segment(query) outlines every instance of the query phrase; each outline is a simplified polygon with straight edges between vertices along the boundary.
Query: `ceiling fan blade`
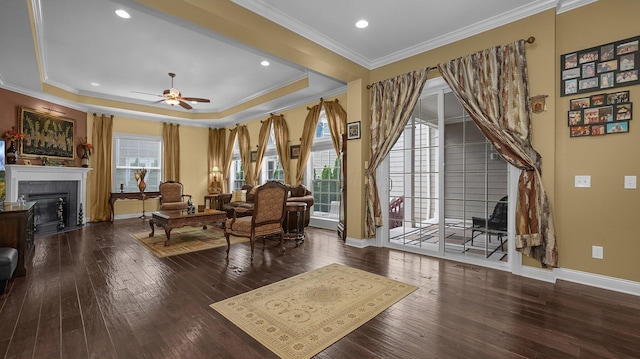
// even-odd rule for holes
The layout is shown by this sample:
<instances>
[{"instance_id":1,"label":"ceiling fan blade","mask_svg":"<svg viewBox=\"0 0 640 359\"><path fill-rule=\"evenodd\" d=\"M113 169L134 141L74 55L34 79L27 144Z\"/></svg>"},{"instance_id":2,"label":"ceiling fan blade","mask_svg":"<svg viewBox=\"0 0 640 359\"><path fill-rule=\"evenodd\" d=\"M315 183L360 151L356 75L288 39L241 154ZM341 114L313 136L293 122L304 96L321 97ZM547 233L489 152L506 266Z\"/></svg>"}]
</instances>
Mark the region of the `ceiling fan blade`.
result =
<instances>
[{"instance_id":1,"label":"ceiling fan blade","mask_svg":"<svg viewBox=\"0 0 640 359\"><path fill-rule=\"evenodd\" d=\"M188 110L191 110L192 108L192 106L191 106L187 103L183 101L181 101L180 100L179 105L182 107Z\"/></svg>"},{"instance_id":2,"label":"ceiling fan blade","mask_svg":"<svg viewBox=\"0 0 640 359\"><path fill-rule=\"evenodd\" d=\"M161 99L163 100L160 100L152 102L153 104L158 103L164 102L165 100L166 99Z\"/></svg>"},{"instance_id":3,"label":"ceiling fan blade","mask_svg":"<svg viewBox=\"0 0 640 359\"><path fill-rule=\"evenodd\" d=\"M131 91L134 93L144 94L153 96L162 97L164 96L156 94L155 94L143 92L135 91Z\"/></svg>"},{"instance_id":4,"label":"ceiling fan blade","mask_svg":"<svg viewBox=\"0 0 640 359\"><path fill-rule=\"evenodd\" d=\"M185 101L198 102L206 103L210 103L210 101L209 99L190 97L181 97L180 99Z\"/></svg>"}]
</instances>

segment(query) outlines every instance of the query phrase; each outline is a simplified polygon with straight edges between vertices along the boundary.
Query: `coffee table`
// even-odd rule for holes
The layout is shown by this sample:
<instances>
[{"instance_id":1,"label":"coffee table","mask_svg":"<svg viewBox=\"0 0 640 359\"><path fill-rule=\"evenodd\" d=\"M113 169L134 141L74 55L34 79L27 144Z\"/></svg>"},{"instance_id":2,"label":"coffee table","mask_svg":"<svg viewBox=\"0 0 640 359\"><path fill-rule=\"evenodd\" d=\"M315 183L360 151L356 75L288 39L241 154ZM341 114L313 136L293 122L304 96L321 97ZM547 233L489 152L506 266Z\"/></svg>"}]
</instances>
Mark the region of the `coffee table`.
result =
<instances>
[{"instance_id":1,"label":"coffee table","mask_svg":"<svg viewBox=\"0 0 640 359\"><path fill-rule=\"evenodd\" d=\"M152 217L149 221L151 229L150 237L154 237L155 226L164 228L167 239L163 245L168 246L170 243L170 233L172 229L187 226L202 226L205 230L208 225L223 224L226 219L226 212L215 210L207 209L203 212L188 214L186 210L168 210L153 212Z\"/></svg>"}]
</instances>

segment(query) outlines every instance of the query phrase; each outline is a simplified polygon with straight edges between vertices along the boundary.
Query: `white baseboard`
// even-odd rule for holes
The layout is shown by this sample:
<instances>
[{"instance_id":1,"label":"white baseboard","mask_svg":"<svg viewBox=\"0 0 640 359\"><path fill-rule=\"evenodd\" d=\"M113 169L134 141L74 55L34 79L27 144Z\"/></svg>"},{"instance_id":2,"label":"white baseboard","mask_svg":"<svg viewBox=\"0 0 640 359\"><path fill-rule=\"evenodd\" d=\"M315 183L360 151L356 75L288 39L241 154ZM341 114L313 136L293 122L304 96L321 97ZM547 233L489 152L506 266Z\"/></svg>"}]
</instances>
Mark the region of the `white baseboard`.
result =
<instances>
[{"instance_id":1,"label":"white baseboard","mask_svg":"<svg viewBox=\"0 0 640 359\"><path fill-rule=\"evenodd\" d=\"M358 239L350 237L346 237L346 244L353 247L360 248L364 248L370 246L376 246L376 240L375 238L365 239Z\"/></svg>"},{"instance_id":2,"label":"white baseboard","mask_svg":"<svg viewBox=\"0 0 640 359\"><path fill-rule=\"evenodd\" d=\"M640 296L640 282L622 279L596 274L562 268L557 268L553 270L556 274L556 278L559 279L595 287L603 289L615 291L633 295Z\"/></svg>"}]
</instances>

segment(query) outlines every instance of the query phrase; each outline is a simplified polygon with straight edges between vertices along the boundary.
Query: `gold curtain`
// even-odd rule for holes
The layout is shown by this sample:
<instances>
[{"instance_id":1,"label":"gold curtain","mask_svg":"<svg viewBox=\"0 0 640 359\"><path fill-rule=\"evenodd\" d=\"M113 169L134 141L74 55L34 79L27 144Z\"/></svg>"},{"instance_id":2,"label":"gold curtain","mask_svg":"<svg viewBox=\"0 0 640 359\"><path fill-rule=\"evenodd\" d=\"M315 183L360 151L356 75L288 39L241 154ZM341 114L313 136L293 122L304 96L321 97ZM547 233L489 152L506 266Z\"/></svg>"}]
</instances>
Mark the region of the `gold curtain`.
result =
<instances>
[{"instance_id":1,"label":"gold curtain","mask_svg":"<svg viewBox=\"0 0 640 359\"><path fill-rule=\"evenodd\" d=\"M273 115L263 121L260 129L258 143L257 147L256 160L254 167L254 172L253 185L258 185L261 169L262 164L264 156L268 143L270 132L271 127L273 120Z\"/></svg>"},{"instance_id":2,"label":"gold curtain","mask_svg":"<svg viewBox=\"0 0 640 359\"><path fill-rule=\"evenodd\" d=\"M231 128L226 146L225 156L222 169L223 184L223 188L227 189L231 188L230 182L234 180L236 175L236 173L230 174L230 169L233 158L233 153L237 135L237 127L232 129Z\"/></svg>"},{"instance_id":3,"label":"gold curtain","mask_svg":"<svg viewBox=\"0 0 640 359\"><path fill-rule=\"evenodd\" d=\"M172 181L180 182L180 147L179 128L179 124L163 123L163 150L164 166L163 181L174 180Z\"/></svg>"},{"instance_id":4,"label":"gold curtain","mask_svg":"<svg viewBox=\"0 0 640 359\"><path fill-rule=\"evenodd\" d=\"M92 202L87 206L91 218L91 222L110 221L110 211L109 204L110 194L112 190L112 161L113 143L112 138L113 116L108 117L103 114L99 116L94 113L93 118L92 144L94 148L92 163L93 170L88 172L88 181L90 185Z\"/></svg>"},{"instance_id":5,"label":"gold curtain","mask_svg":"<svg viewBox=\"0 0 640 359\"><path fill-rule=\"evenodd\" d=\"M342 136L346 131L347 113L338 102L337 98L336 100L332 101L325 101L323 104L327 118L334 148L336 152L336 156L340 154L340 143Z\"/></svg>"},{"instance_id":6,"label":"gold curtain","mask_svg":"<svg viewBox=\"0 0 640 359\"><path fill-rule=\"evenodd\" d=\"M245 183L248 184L254 183L253 179L254 177L252 173L250 154L251 149L250 144L250 136L246 125L242 125L237 127L237 135L240 155L242 162L242 166L245 173Z\"/></svg>"},{"instance_id":7,"label":"gold curtain","mask_svg":"<svg viewBox=\"0 0 640 359\"><path fill-rule=\"evenodd\" d=\"M208 154L208 166L207 173L209 173L209 178L208 183L212 183L213 179L212 169L215 165L223 172L225 160L226 139L225 137L226 131L223 127L222 129L209 129ZM221 173L216 176L223 177L220 180L222 187L222 192L224 193L228 187L225 186L225 175Z\"/></svg>"},{"instance_id":8,"label":"gold curtain","mask_svg":"<svg viewBox=\"0 0 640 359\"><path fill-rule=\"evenodd\" d=\"M558 267L558 257L556 240L550 204L542 184L540 171L541 157L531 144L531 131L527 66L525 51L525 40L520 40L513 43L488 49L437 65L444 79L479 129L507 162L521 169L518 184L518 195L516 201L516 249L521 252L538 260L545 266Z\"/></svg>"},{"instance_id":9,"label":"gold curtain","mask_svg":"<svg viewBox=\"0 0 640 359\"><path fill-rule=\"evenodd\" d=\"M296 170L296 185L301 184L303 179L314 138L316 128L318 123L323 101L321 100L320 104L312 106L309 110L304 125L301 140L300 154L298 160Z\"/></svg>"},{"instance_id":10,"label":"gold curtain","mask_svg":"<svg viewBox=\"0 0 640 359\"><path fill-rule=\"evenodd\" d=\"M283 115L275 116L274 115L273 120L274 134L276 142L276 147L279 159L283 169L285 184L290 184L291 182L290 171L289 134L288 127Z\"/></svg>"},{"instance_id":11,"label":"gold curtain","mask_svg":"<svg viewBox=\"0 0 640 359\"><path fill-rule=\"evenodd\" d=\"M426 82L429 68L420 70L376 83L371 86L371 101L370 160L365 179L365 191L366 195L365 202L366 207L365 218L365 235L370 238L375 237L376 233L376 227L382 226L382 221L380 203L375 175L376 169L381 163L402 133L411 113L412 112Z\"/></svg>"}]
</instances>

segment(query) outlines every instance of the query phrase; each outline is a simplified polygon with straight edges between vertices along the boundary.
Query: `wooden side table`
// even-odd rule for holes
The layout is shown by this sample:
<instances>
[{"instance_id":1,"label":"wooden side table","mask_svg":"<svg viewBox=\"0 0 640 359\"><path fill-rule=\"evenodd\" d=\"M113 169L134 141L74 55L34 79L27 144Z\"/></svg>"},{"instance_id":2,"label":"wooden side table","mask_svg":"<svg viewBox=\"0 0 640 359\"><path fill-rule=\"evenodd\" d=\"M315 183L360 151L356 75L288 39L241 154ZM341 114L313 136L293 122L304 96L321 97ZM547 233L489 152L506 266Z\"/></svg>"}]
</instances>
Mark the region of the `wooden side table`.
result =
<instances>
[{"instance_id":1,"label":"wooden side table","mask_svg":"<svg viewBox=\"0 0 640 359\"><path fill-rule=\"evenodd\" d=\"M221 201L223 193L219 194L209 194L204 196L204 200L205 208L213 209L217 210L221 210L222 205ZM208 208L207 205L207 200L209 203Z\"/></svg>"},{"instance_id":2,"label":"wooden side table","mask_svg":"<svg viewBox=\"0 0 640 359\"><path fill-rule=\"evenodd\" d=\"M284 239L295 239L297 243L297 241L304 241L305 237L304 230L304 225L305 213L307 204L303 202L287 202L285 207L286 213L286 218L285 223L286 223ZM291 228L290 223L290 216L295 216L295 228Z\"/></svg>"}]
</instances>

